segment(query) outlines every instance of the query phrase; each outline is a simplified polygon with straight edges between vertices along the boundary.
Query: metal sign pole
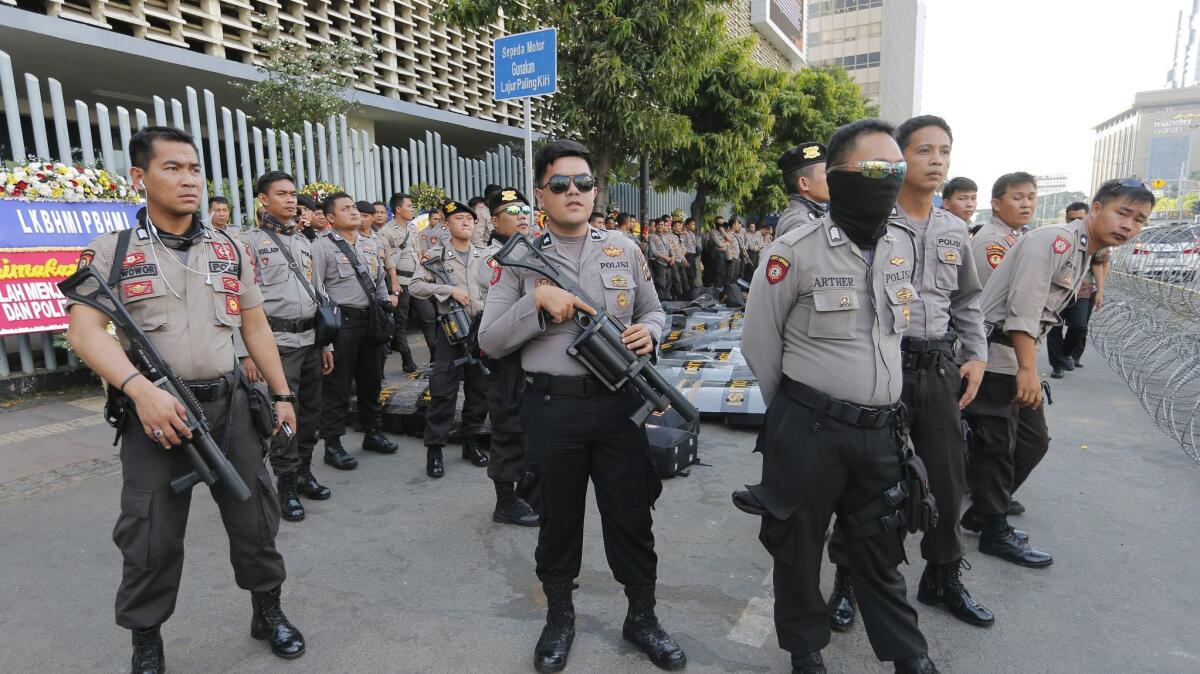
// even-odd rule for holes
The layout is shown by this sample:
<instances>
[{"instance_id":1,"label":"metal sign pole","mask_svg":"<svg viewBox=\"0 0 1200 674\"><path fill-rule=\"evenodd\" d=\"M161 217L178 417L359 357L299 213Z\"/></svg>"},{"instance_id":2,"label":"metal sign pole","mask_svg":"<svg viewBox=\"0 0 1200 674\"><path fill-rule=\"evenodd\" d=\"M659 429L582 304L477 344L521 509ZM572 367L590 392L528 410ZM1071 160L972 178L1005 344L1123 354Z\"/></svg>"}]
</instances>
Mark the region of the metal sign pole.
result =
<instances>
[{"instance_id":1,"label":"metal sign pole","mask_svg":"<svg viewBox=\"0 0 1200 674\"><path fill-rule=\"evenodd\" d=\"M532 124L531 99L527 97L523 99L524 111L525 136L524 143L525 183L525 194L527 198L536 201L534 194L533 160L532 141Z\"/></svg>"}]
</instances>

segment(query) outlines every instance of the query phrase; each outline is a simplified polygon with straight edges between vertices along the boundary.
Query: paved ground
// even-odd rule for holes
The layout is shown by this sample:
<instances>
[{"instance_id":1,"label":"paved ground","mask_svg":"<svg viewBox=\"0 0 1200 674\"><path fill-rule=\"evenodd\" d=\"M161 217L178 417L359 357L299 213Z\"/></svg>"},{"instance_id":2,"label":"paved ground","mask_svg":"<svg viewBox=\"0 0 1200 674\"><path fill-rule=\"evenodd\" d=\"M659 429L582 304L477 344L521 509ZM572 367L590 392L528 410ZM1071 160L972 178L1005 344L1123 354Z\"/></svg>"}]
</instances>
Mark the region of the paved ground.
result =
<instances>
[{"instance_id":1,"label":"paved ground","mask_svg":"<svg viewBox=\"0 0 1200 674\"><path fill-rule=\"evenodd\" d=\"M483 471L454 458L440 482L426 480L420 443L401 437L402 450L394 457L365 456L358 471L340 474L321 466L318 474L335 491L332 501L308 504L309 521L283 525L278 541L290 568L284 607L308 638L310 653L296 662L279 661L248 636L249 598L232 584L224 536L212 502L201 493L194 501L183 586L176 615L163 630L172 672L526 672L545 604L533 574L532 555L536 532L491 524L492 489ZM999 616L994 629L970 628L935 610L919 607L932 654L944 672L1200 672L1195 561L1200 555L1200 469L1152 425L1119 379L1091 352L1086 368L1055 384L1051 453L1020 495L1030 511L1016 522L1057 558L1054 567L1036 572L978 555L969 536L969 588ZM121 485L109 428L99 423L95 397L69 402L41 401L0 414L0 584L0 672L119 672L128 667L128 634L112 624L112 603L121 563L110 537ZM770 615L769 559L756 540L756 521L729 506L729 492L756 479L760 459L750 454L753 434L709 424L702 430L702 457L710 465L667 483L655 514L660 560L660 617L688 652L691 672L786 672L788 659L776 646ZM577 601L579 632L569 672L648 672L657 671L619 638L625 600L606 568L594 508L587 523L584 565ZM860 625L847 635L837 635L825 653L831 672L886 672L873 658ZM921 563L904 569L914 597Z\"/></svg>"}]
</instances>

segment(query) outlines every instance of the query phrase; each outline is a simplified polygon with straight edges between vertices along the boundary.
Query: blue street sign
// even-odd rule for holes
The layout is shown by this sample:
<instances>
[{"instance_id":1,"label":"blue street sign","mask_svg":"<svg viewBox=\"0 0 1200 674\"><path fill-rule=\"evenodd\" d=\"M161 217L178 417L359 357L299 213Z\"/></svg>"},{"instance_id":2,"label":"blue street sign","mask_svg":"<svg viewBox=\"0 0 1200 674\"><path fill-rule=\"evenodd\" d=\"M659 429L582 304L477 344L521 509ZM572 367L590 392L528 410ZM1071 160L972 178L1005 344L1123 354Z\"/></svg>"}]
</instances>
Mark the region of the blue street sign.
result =
<instances>
[{"instance_id":1,"label":"blue street sign","mask_svg":"<svg viewBox=\"0 0 1200 674\"><path fill-rule=\"evenodd\" d=\"M494 96L496 100L507 100L548 95L557 92L557 29L549 28L497 38L494 42Z\"/></svg>"}]
</instances>

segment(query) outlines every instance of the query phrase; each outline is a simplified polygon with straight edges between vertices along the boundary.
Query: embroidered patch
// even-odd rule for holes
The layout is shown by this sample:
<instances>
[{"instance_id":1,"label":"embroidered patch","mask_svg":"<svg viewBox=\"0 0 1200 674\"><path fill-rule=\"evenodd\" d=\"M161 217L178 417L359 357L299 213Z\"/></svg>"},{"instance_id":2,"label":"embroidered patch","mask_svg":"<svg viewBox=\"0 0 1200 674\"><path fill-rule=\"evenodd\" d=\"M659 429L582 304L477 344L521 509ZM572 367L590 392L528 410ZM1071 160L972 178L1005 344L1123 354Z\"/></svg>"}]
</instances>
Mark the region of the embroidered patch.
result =
<instances>
[{"instance_id":1,"label":"embroidered patch","mask_svg":"<svg viewBox=\"0 0 1200 674\"><path fill-rule=\"evenodd\" d=\"M1005 236L1005 240L1011 245L1015 245L1017 240L1017 236L1010 232Z\"/></svg>"},{"instance_id":2,"label":"embroidered patch","mask_svg":"<svg viewBox=\"0 0 1200 674\"><path fill-rule=\"evenodd\" d=\"M802 154L804 159L816 159L820 157L820 148L815 145L811 145L806 147L802 150Z\"/></svg>"},{"instance_id":3,"label":"embroidered patch","mask_svg":"<svg viewBox=\"0 0 1200 674\"><path fill-rule=\"evenodd\" d=\"M222 287L227 291L235 293L240 293L240 283L238 279L232 277L225 276L221 277Z\"/></svg>"},{"instance_id":4,"label":"embroidered patch","mask_svg":"<svg viewBox=\"0 0 1200 674\"><path fill-rule=\"evenodd\" d=\"M652 274L649 268L647 261L643 259L641 265L643 276L645 281L651 281L652 277Z\"/></svg>"},{"instance_id":5,"label":"embroidered patch","mask_svg":"<svg viewBox=\"0 0 1200 674\"><path fill-rule=\"evenodd\" d=\"M144 253L138 252L132 252L125 256L123 263L123 268L129 268L140 264L144 264L146 259Z\"/></svg>"},{"instance_id":6,"label":"embroidered patch","mask_svg":"<svg viewBox=\"0 0 1200 674\"><path fill-rule=\"evenodd\" d=\"M1062 279L1062 283L1066 286L1073 286L1073 282L1074 280L1070 272L1068 272L1063 275Z\"/></svg>"},{"instance_id":7,"label":"embroidered patch","mask_svg":"<svg viewBox=\"0 0 1200 674\"><path fill-rule=\"evenodd\" d=\"M259 258L259 265L262 266L268 266L269 264L270 258L266 256L262 256L264 257Z\"/></svg>"},{"instance_id":8,"label":"embroidered patch","mask_svg":"<svg viewBox=\"0 0 1200 674\"><path fill-rule=\"evenodd\" d=\"M904 316L905 320L909 320L911 315L911 309L906 305L902 307L902 315Z\"/></svg>"},{"instance_id":9,"label":"embroidered patch","mask_svg":"<svg viewBox=\"0 0 1200 674\"><path fill-rule=\"evenodd\" d=\"M486 261L486 265L490 268L494 269L498 267L498 262L493 258L489 257Z\"/></svg>"},{"instance_id":10,"label":"embroidered patch","mask_svg":"<svg viewBox=\"0 0 1200 674\"><path fill-rule=\"evenodd\" d=\"M500 280L503 272L503 268L499 266L494 266L490 282L490 285L496 285Z\"/></svg>"},{"instance_id":11,"label":"embroidered patch","mask_svg":"<svg viewBox=\"0 0 1200 674\"><path fill-rule=\"evenodd\" d=\"M627 280L623 276L617 275L611 276L611 281L614 287L619 288L626 288L628 284Z\"/></svg>"},{"instance_id":12,"label":"embroidered patch","mask_svg":"<svg viewBox=\"0 0 1200 674\"><path fill-rule=\"evenodd\" d=\"M988 264L993 270L996 269L1005 256L1006 250L1001 244L988 244L985 249L986 257Z\"/></svg>"},{"instance_id":13,"label":"embroidered patch","mask_svg":"<svg viewBox=\"0 0 1200 674\"><path fill-rule=\"evenodd\" d=\"M894 257L889 260L891 265L895 266L899 266L905 263L905 259L900 257Z\"/></svg>"},{"instance_id":14,"label":"embroidered patch","mask_svg":"<svg viewBox=\"0 0 1200 674\"><path fill-rule=\"evenodd\" d=\"M836 227L830 227L828 231L829 231L829 237L832 242L842 241L842 236L839 229Z\"/></svg>"},{"instance_id":15,"label":"embroidered patch","mask_svg":"<svg viewBox=\"0 0 1200 674\"><path fill-rule=\"evenodd\" d=\"M236 316L240 315L240 303L237 296L231 294L226 296L225 303L227 314Z\"/></svg>"},{"instance_id":16,"label":"embroidered patch","mask_svg":"<svg viewBox=\"0 0 1200 674\"><path fill-rule=\"evenodd\" d=\"M210 244L218 260L232 261L236 259L235 249L228 243L214 242Z\"/></svg>"},{"instance_id":17,"label":"embroidered patch","mask_svg":"<svg viewBox=\"0 0 1200 674\"><path fill-rule=\"evenodd\" d=\"M947 251L943 254L943 259L947 262L955 262L959 259L956 251L951 250Z\"/></svg>"},{"instance_id":18,"label":"embroidered patch","mask_svg":"<svg viewBox=\"0 0 1200 674\"><path fill-rule=\"evenodd\" d=\"M773 285L783 280L789 270L790 264L787 260L777 255L773 255L769 258L766 270L766 277L769 283Z\"/></svg>"},{"instance_id":19,"label":"embroidered patch","mask_svg":"<svg viewBox=\"0 0 1200 674\"><path fill-rule=\"evenodd\" d=\"M535 280L535 287L546 286L552 285L552 283L548 278L540 277Z\"/></svg>"},{"instance_id":20,"label":"embroidered patch","mask_svg":"<svg viewBox=\"0 0 1200 674\"><path fill-rule=\"evenodd\" d=\"M1060 236L1057 236L1052 245L1053 252L1060 255L1066 253L1070 247L1070 243L1064 238Z\"/></svg>"},{"instance_id":21,"label":"embroidered patch","mask_svg":"<svg viewBox=\"0 0 1200 674\"><path fill-rule=\"evenodd\" d=\"M617 305L621 308L625 308L628 304L628 299L626 293L620 291L616 298Z\"/></svg>"},{"instance_id":22,"label":"embroidered patch","mask_svg":"<svg viewBox=\"0 0 1200 674\"><path fill-rule=\"evenodd\" d=\"M147 295L153 292L153 285L151 280L137 281L127 283L123 285L124 294L127 299Z\"/></svg>"},{"instance_id":23,"label":"embroidered patch","mask_svg":"<svg viewBox=\"0 0 1200 674\"><path fill-rule=\"evenodd\" d=\"M899 289L896 293L897 301L904 303L911 302L914 297L914 292L909 288L905 287Z\"/></svg>"},{"instance_id":24,"label":"embroidered patch","mask_svg":"<svg viewBox=\"0 0 1200 674\"><path fill-rule=\"evenodd\" d=\"M81 253L77 263L78 268L83 268L88 267L92 263L95 254L94 250L88 249L84 249Z\"/></svg>"},{"instance_id":25,"label":"embroidered patch","mask_svg":"<svg viewBox=\"0 0 1200 674\"><path fill-rule=\"evenodd\" d=\"M622 249L612 244L610 244L601 249L607 256L612 257L617 257L621 255Z\"/></svg>"},{"instance_id":26,"label":"embroidered patch","mask_svg":"<svg viewBox=\"0 0 1200 674\"><path fill-rule=\"evenodd\" d=\"M123 268L120 273L120 278L123 280L140 277L155 276L159 275L157 265L149 263Z\"/></svg>"},{"instance_id":27,"label":"embroidered patch","mask_svg":"<svg viewBox=\"0 0 1200 674\"><path fill-rule=\"evenodd\" d=\"M349 260L347 256L343 254L338 254L336 259L338 263L349 264Z\"/></svg>"}]
</instances>

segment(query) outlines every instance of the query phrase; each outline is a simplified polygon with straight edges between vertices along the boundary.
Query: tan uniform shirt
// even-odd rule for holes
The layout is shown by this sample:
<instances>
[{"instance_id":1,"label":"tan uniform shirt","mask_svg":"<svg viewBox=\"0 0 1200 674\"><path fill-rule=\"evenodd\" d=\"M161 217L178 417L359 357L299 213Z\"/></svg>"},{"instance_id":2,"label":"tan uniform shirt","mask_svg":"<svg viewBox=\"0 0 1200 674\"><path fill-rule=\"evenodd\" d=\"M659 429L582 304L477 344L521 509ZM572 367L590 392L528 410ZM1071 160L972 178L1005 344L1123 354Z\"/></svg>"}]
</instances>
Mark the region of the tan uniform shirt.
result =
<instances>
[{"instance_id":1,"label":"tan uniform shirt","mask_svg":"<svg viewBox=\"0 0 1200 674\"><path fill-rule=\"evenodd\" d=\"M439 315L447 314L450 310L447 303L454 288L464 289L470 294L471 300L464 308L469 316L473 317L482 311L487 293L480 288L480 279L490 279L492 270L485 263L483 249L472 245L467 252L467 263L464 265L458 253L452 248L434 247L422 255L421 261L443 259L446 272L450 275L453 284L444 284L422 265L417 270L409 289L413 296L419 298L435 298Z\"/></svg>"},{"instance_id":2,"label":"tan uniform shirt","mask_svg":"<svg viewBox=\"0 0 1200 674\"><path fill-rule=\"evenodd\" d=\"M982 287L976 272L967 227L961 219L942 209L933 208L929 220L923 223L916 222L897 206L891 221L905 225L914 234L919 252L913 282L918 292L918 298L910 303L911 319L907 336L919 339L939 339L948 332L951 322L960 339L963 355L968 360L986 361L988 351L980 305Z\"/></svg>"},{"instance_id":3,"label":"tan uniform shirt","mask_svg":"<svg viewBox=\"0 0 1200 674\"><path fill-rule=\"evenodd\" d=\"M387 239L375 231L372 231L366 234L359 233L359 238L365 238L372 242L376 249L379 261L385 270L395 268L395 264L391 254L390 246Z\"/></svg>"},{"instance_id":4,"label":"tan uniform shirt","mask_svg":"<svg viewBox=\"0 0 1200 674\"><path fill-rule=\"evenodd\" d=\"M982 226L980 230L972 237L971 242L975 264L980 282L985 287L993 271L997 269L1009 250L1015 245L1018 239L1023 234L1022 230L1014 230L994 216L989 222Z\"/></svg>"},{"instance_id":5,"label":"tan uniform shirt","mask_svg":"<svg viewBox=\"0 0 1200 674\"><path fill-rule=\"evenodd\" d=\"M1054 325L1060 322L1058 313L1074 301L1078 289L1089 269L1088 230L1083 219L1068 224L1039 227L1023 235L1007 254L1004 264L998 266L982 292L982 308L985 320L994 325L993 330L1006 332L1019 331L1029 334L1040 342ZM993 342L989 346L988 372L1015 375L1018 369L1014 348Z\"/></svg>"},{"instance_id":6,"label":"tan uniform shirt","mask_svg":"<svg viewBox=\"0 0 1200 674\"><path fill-rule=\"evenodd\" d=\"M208 379L220 376L237 366L232 335L241 328L241 311L262 305L263 297L256 283L254 258L242 244L205 224L203 236L180 257L179 252L158 244L144 224L136 227L121 265L120 280L114 291L139 326L179 377L185 379ZM114 232L95 238L82 253L81 264L89 260L105 280L109 278L119 234ZM121 346L129 349L129 342L121 335Z\"/></svg>"},{"instance_id":7,"label":"tan uniform shirt","mask_svg":"<svg viewBox=\"0 0 1200 674\"><path fill-rule=\"evenodd\" d=\"M714 248L723 251L728 247L726 236L717 229L715 229L708 235L711 244Z\"/></svg>"},{"instance_id":8,"label":"tan uniform shirt","mask_svg":"<svg viewBox=\"0 0 1200 674\"><path fill-rule=\"evenodd\" d=\"M358 279L352 262L338 247L334 241L344 240L340 234L331 229L329 234L313 242L312 251L315 276L324 284L325 291L330 300L339 305L362 309L368 306L368 298ZM383 301L387 299L386 279L379 248L372 239L359 235L351 247L360 264L365 265L369 276L374 281L376 298Z\"/></svg>"},{"instance_id":9,"label":"tan uniform shirt","mask_svg":"<svg viewBox=\"0 0 1200 674\"><path fill-rule=\"evenodd\" d=\"M480 205L475 209L476 221L472 230L471 241L471 245L478 248L482 248L486 247L494 229L491 216L486 205Z\"/></svg>"},{"instance_id":10,"label":"tan uniform shirt","mask_svg":"<svg viewBox=\"0 0 1200 674\"><path fill-rule=\"evenodd\" d=\"M649 257L655 262L666 264L668 259L673 253L672 247L667 234L655 233L650 236L649 251Z\"/></svg>"},{"instance_id":11,"label":"tan uniform shirt","mask_svg":"<svg viewBox=\"0 0 1200 674\"><path fill-rule=\"evenodd\" d=\"M416 249L418 254L423 253L433 247L439 247L447 244L450 239L450 235L444 224L439 224L434 227L428 227L420 232L416 241Z\"/></svg>"},{"instance_id":12,"label":"tan uniform shirt","mask_svg":"<svg viewBox=\"0 0 1200 674\"><path fill-rule=\"evenodd\" d=\"M682 234L682 244L686 255L699 254L699 241L696 233L685 229Z\"/></svg>"},{"instance_id":13,"label":"tan uniform shirt","mask_svg":"<svg viewBox=\"0 0 1200 674\"><path fill-rule=\"evenodd\" d=\"M801 225L819 220L825 215L825 209L808 199L796 194L790 194L789 199L789 205L780 216L775 231L777 238L781 237L790 230Z\"/></svg>"},{"instance_id":14,"label":"tan uniform shirt","mask_svg":"<svg viewBox=\"0 0 1200 674\"><path fill-rule=\"evenodd\" d=\"M673 232L666 235L666 238L676 262L679 263L683 261L685 252L682 238Z\"/></svg>"},{"instance_id":15,"label":"tan uniform shirt","mask_svg":"<svg viewBox=\"0 0 1200 674\"><path fill-rule=\"evenodd\" d=\"M740 259L743 248L742 242L739 233L728 232L725 236L726 247L725 249L726 259L732 261Z\"/></svg>"},{"instance_id":16,"label":"tan uniform shirt","mask_svg":"<svg viewBox=\"0 0 1200 674\"><path fill-rule=\"evenodd\" d=\"M920 299L912 281L916 248L911 233L893 222L877 244L871 261L828 217L793 229L769 246L753 277L743 329L742 352L758 380L764 401L769 405L778 390L781 375L820 390L837 399L865 405L889 405L899 400L903 382L900 348L901 336L910 323L911 303Z\"/></svg>"},{"instance_id":17,"label":"tan uniform shirt","mask_svg":"<svg viewBox=\"0 0 1200 674\"><path fill-rule=\"evenodd\" d=\"M502 357L519 350L525 372L575 376L588 374L588 370L565 351L581 330L572 320L557 324L546 321L535 308L533 292L537 285L551 282L540 274L515 268L500 268L493 276L481 323L480 344L483 351L494 357ZM648 265L634 242L619 234L588 227L582 243L582 250L578 263L566 257L549 231L539 239L542 253L568 278L579 285L582 291L627 326L640 323L646 326L657 343L667 320L653 286Z\"/></svg>"},{"instance_id":18,"label":"tan uniform shirt","mask_svg":"<svg viewBox=\"0 0 1200 674\"><path fill-rule=\"evenodd\" d=\"M289 266L283 252L263 230L255 228L242 234L241 240L247 249L253 253L258 267L258 285L264 299L263 308L268 317L286 320L299 320L312 319L316 312L316 305ZM319 280L313 273L312 243L298 231L289 236L277 234L278 238L288 249L302 273L316 292L324 292ZM311 329L302 333L274 332L277 346L295 348L314 345L315 341L315 331ZM243 345L238 343L238 357L248 356Z\"/></svg>"},{"instance_id":19,"label":"tan uniform shirt","mask_svg":"<svg viewBox=\"0 0 1200 674\"><path fill-rule=\"evenodd\" d=\"M391 264L385 268L399 268L399 256L402 249L406 248L410 236L409 229L404 225L400 224L390 218L387 223L376 232L387 244L387 251Z\"/></svg>"}]
</instances>

